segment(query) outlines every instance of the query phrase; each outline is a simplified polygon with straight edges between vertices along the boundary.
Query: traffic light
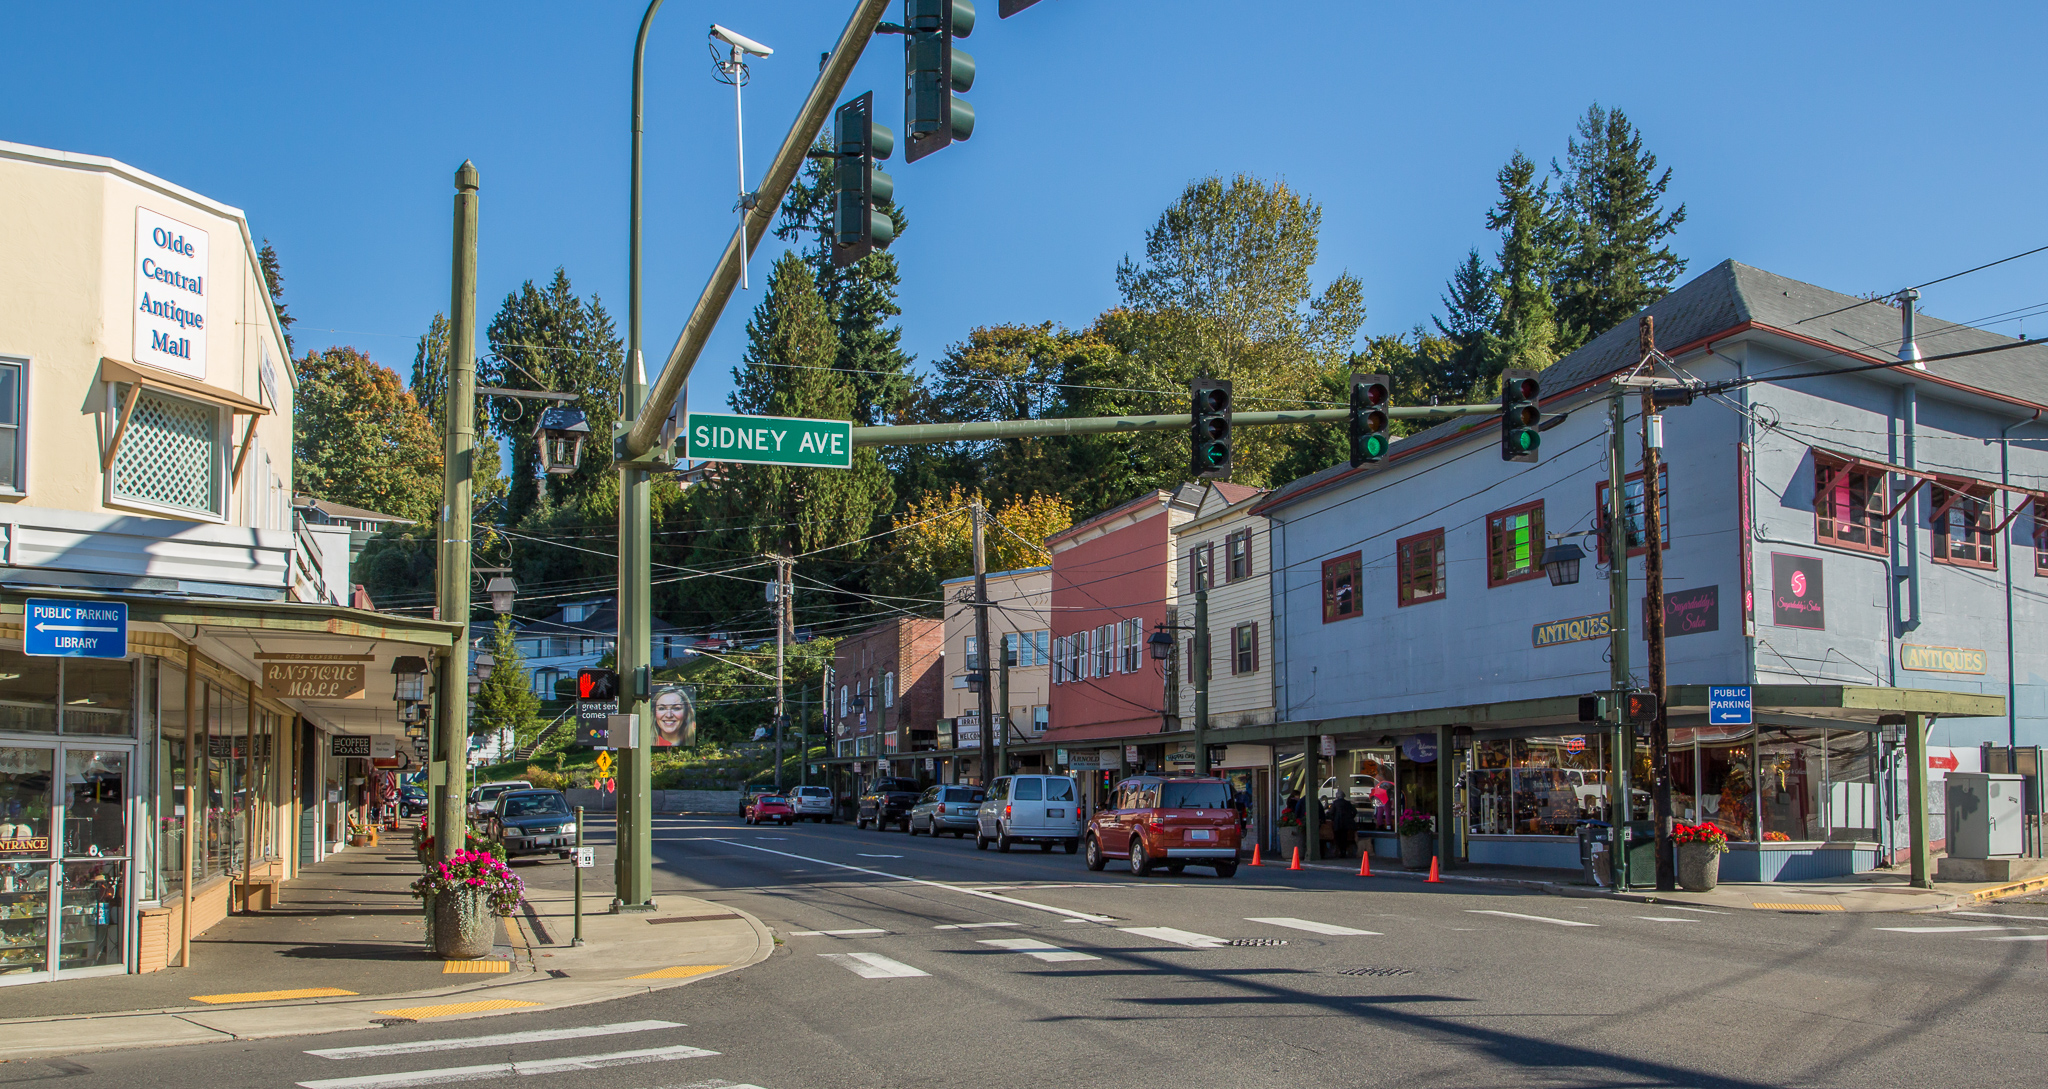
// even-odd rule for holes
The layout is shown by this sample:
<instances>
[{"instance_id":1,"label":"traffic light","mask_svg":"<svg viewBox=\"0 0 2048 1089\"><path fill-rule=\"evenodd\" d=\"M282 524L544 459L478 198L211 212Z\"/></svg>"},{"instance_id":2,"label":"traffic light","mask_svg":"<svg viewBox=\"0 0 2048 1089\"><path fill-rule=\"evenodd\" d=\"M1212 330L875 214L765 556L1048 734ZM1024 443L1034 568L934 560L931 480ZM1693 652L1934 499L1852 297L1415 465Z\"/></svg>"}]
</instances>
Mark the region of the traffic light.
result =
<instances>
[{"instance_id":1,"label":"traffic light","mask_svg":"<svg viewBox=\"0 0 2048 1089\"><path fill-rule=\"evenodd\" d=\"M1197 377L1191 381L1192 451L1191 475L1197 479L1227 479L1230 475L1232 459L1231 422L1232 381Z\"/></svg>"},{"instance_id":2,"label":"traffic light","mask_svg":"<svg viewBox=\"0 0 2048 1089\"><path fill-rule=\"evenodd\" d=\"M1387 453L1390 443L1388 432L1390 419L1388 411L1391 385L1390 377L1383 374L1354 373L1350 377L1349 431L1350 439L1350 462L1353 467L1378 460Z\"/></svg>"},{"instance_id":3,"label":"traffic light","mask_svg":"<svg viewBox=\"0 0 2048 1089\"><path fill-rule=\"evenodd\" d=\"M1503 461L1520 462L1534 462L1538 460L1541 421L1540 388L1535 370L1510 368L1503 371L1501 397L1501 453Z\"/></svg>"},{"instance_id":4,"label":"traffic light","mask_svg":"<svg viewBox=\"0 0 2048 1089\"><path fill-rule=\"evenodd\" d=\"M836 160L834 170L833 262L842 268L869 254L876 245L885 248L894 238L895 223L882 207L893 202L893 179L875 166L876 161L887 159L893 150L894 132L873 120L871 91L840 106L835 112Z\"/></svg>"},{"instance_id":5,"label":"traffic light","mask_svg":"<svg viewBox=\"0 0 2048 1089\"><path fill-rule=\"evenodd\" d=\"M975 116L971 106L952 92L970 90L976 77L973 56L955 47L953 38L970 36L976 18L972 0L905 0L906 124L908 142L905 162L912 162L957 140L967 140L973 132Z\"/></svg>"},{"instance_id":6,"label":"traffic light","mask_svg":"<svg viewBox=\"0 0 2048 1089\"><path fill-rule=\"evenodd\" d=\"M577 670L577 696L579 700L617 700L619 693L619 674L613 670L587 668Z\"/></svg>"},{"instance_id":7,"label":"traffic light","mask_svg":"<svg viewBox=\"0 0 2048 1089\"><path fill-rule=\"evenodd\" d=\"M1578 697L1577 721L1584 723L1593 723L1607 720L1607 697L1598 695L1590 695Z\"/></svg>"},{"instance_id":8,"label":"traffic light","mask_svg":"<svg viewBox=\"0 0 2048 1089\"><path fill-rule=\"evenodd\" d=\"M1656 693L1648 690L1631 690L1626 695L1626 720L1639 725L1654 723L1659 713L1659 699Z\"/></svg>"}]
</instances>

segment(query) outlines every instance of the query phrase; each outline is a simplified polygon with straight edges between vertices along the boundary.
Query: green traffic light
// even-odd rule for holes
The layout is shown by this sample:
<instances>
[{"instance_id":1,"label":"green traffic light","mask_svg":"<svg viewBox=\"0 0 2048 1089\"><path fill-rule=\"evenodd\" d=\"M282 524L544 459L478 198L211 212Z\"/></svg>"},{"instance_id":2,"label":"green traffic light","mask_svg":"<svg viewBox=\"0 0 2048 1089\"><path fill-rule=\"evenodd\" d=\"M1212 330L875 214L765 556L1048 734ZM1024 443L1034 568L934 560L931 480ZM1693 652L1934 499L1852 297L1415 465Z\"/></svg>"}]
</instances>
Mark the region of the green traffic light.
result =
<instances>
[{"instance_id":1,"label":"green traffic light","mask_svg":"<svg viewBox=\"0 0 2048 1089\"><path fill-rule=\"evenodd\" d=\"M1514 436L1514 441L1519 449L1526 452L1536 450L1540 441L1539 435L1533 431L1517 431Z\"/></svg>"},{"instance_id":2,"label":"green traffic light","mask_svg":"<svg viewBox=\"0 0 2048 1089\"><path fill-rule=\"evenodd\" d=\"M1371 434L1364 439L1364 448L1367 459L1378 459L1386 453L1388 446L1387 438L1383 435L1377 434Z\"/></svg>"}]
</instances>

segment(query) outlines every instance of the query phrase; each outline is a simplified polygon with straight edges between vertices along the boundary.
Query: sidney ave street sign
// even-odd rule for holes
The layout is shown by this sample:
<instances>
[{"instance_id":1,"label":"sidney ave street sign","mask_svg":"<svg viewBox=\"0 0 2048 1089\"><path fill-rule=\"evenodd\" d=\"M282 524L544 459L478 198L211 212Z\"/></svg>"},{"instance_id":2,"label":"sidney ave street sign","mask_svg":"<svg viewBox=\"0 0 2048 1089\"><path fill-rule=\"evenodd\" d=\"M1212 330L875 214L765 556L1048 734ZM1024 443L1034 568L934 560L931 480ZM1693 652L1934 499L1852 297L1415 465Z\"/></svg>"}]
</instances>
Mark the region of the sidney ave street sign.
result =
<instances>
[{"instance_id":1,"label":"sidney ave street sign","mask_svg":"<svg viewBox=\"0 0 2048 1089\"><path fill-rule=\"evenodd\" d=\"M689 459L809 467L852 468L851 421L693 413L688 414L684 437L683 455Z\"/></svg>"}]
</instances>

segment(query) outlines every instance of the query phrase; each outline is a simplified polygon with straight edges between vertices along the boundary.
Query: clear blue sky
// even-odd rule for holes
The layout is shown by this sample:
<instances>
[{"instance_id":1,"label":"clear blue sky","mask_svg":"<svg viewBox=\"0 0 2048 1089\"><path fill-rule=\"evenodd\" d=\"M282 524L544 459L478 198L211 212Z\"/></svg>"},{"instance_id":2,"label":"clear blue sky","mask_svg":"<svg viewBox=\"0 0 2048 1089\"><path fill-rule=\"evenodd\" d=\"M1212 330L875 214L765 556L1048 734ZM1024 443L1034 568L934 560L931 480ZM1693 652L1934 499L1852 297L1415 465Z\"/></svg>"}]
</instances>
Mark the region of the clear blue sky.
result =
<instances>
[{"instance_id":1,"label":"clear blue sky","mask_svg":"<svg viewBox=\"0 0 2048 1089\"><path fill-rule=\"evenodd\" d=\"M1050 0L1005 22L988 0L968 46L980 63L974 140L891 171L913 224L899 244L907 348L929 361L976 324L1051 320L1079 327L1116 300L1112 268L1191 178L1242 171L1286 181L1325 207L1320 279L1347 269L1363 280L1371 334L1427 322L1452 267L1472 245L1491 250L1483 222L1497 167L1518 147L1547 163L1591 101L1627 110L1673 177L1672 196L1689 210L1676 244L1695 274L1728 257L1849 293L1890 290L2048 242L2039 59L2048 6L2013 4L1279 4ZM281 254L300 347L353 343L403 373L429 316L447 305L451 173L467 157L482 170L481 310L485 318L517 283L566 267L580 291L601 293L624 331L630 53L640 2L270 3L8 5L0 15L0 139L114 157L241 208ZM667 3L648 50L647 353L663 358L734 223L731 90L713 81L704 30L715 19L776 47L748 88L748 158L757 178L851 7L851 2ZM1957 321L2048 302L2048 254L1929 289L1923 307ZM696 405L722 404L761 279L728 310L691 383ZM901 130L901 39L874 42L849 88L876 91L881 119Z\"/></svg>"}]
</instances>

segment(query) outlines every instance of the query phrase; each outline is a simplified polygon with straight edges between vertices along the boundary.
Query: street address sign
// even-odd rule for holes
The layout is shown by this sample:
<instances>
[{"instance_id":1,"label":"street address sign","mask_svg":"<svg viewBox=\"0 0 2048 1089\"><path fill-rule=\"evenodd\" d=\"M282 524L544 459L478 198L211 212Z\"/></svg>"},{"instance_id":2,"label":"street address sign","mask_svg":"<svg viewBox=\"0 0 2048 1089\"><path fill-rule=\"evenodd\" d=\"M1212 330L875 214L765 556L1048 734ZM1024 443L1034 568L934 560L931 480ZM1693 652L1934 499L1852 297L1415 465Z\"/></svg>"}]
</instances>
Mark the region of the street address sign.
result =
<instances>
[{"instance_id":1,"label":"street address sign","mask_svg":"<svg viewBox=\"0 0 2048 1089\"><path fill-rule=\"evenodd\" d=\"M807 467L852 468L852 425L851 421L690 413L685 430L684 457L697 460Z\"/></svg>"},{"instance_id":2,"label":"street address sign","mask_svg":"<svg viewBox=\"0 0 2048 1089\"><path fill-rule=\"evenodd\" d=\"M1751 686L1708 686L1708 722L1713 725L1751 725L1753 718L1753 690Z\"/></svg>"},{"instance_id":3,"label":"street address sign","mask_svg":"<svg viewBox=\"0 0 2048 1089\"><path fill-rule=\"evenodd\" d=\"M24 651L27 655L120 659L128 653L128 606L124 602L28 598L24 607Z\"/></svg>"}]
</instances>

